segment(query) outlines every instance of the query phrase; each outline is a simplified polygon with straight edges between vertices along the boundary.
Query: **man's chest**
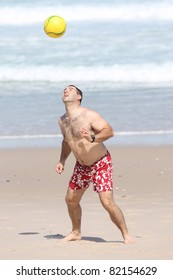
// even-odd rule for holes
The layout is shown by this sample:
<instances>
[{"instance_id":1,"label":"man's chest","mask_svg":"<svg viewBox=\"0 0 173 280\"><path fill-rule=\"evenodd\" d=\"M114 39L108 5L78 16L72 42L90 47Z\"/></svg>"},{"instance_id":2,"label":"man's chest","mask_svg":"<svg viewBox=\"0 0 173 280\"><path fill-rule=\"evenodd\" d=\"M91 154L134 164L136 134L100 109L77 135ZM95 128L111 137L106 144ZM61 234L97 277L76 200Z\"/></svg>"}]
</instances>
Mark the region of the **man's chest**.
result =
<instances>
[{"instance_id":1,"label":"man's chest","mask_svg":"<svg viewBox=\"0 0 173 280\"><path fill-rule=\"evenodd\" d=\"M62 131L66 140L73 138L76 138L80 139L81 137L81 131L83 127L89 131L91 130L91 127L88 121L83 118L77 118L77 117L73 119L67 119L69 118L64 119L62 125Z\"/></svg>"}]
</instances>

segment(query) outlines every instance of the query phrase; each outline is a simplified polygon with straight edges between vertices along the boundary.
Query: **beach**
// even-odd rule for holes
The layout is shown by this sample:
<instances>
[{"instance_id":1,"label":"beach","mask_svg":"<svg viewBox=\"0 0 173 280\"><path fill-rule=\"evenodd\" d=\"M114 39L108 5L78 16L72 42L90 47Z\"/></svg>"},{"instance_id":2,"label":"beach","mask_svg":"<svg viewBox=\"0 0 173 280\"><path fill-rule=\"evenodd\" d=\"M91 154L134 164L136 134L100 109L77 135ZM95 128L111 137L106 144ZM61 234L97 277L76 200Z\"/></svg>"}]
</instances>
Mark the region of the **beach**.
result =
<instances>
[{"instance_id":1,"label":"beach","mask_svg":"<svg viewBox=\"0 0 173 280\"><path fill-rule=\"evenodd\" d=\"M130 232L136 242L130 245L124 245L122 237L115 225L111 222L107 213L100 204L97 193L93 191L92 186L88 189L83 198L81 204L83 210L82 223L82 240L74 242L64 242L60 240L71 231L71 224L64 199L69 179L72 173L75 160L72 154L67 160L64 173L60 175L55 172L55 167L59 159L60 152L59 148L33 148L1 149L0 164L0 200L0 260L90 260L135 260L169 260L173 259L173 253L171 249L173 238L173 191L172 187L173 177L173 146L112 146L108 148L112 155L114 168L114 194L116 203L123 211Z\"/></svg>"}]
</instances>

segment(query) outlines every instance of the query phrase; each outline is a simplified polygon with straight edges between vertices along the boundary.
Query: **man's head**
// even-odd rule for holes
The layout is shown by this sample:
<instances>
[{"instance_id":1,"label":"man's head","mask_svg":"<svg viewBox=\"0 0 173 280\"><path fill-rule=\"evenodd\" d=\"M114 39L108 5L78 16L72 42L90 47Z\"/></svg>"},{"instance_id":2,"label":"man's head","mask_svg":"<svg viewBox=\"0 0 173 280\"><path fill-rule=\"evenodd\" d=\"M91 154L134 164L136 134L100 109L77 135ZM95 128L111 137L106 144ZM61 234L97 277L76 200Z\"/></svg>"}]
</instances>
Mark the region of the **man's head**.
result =
<instances>
[{"instance_id":1,"label":"man's head","mask_svg":"<svg viewBox=\"0 0 173 280\"><path fill-rule=\"evenodd\" d=\"M64 103L66 101L74 101L72 100L76 98L76 101L77 99L80 103L82 102L83 94L81 90L77 87L74 85L69 85L68 87L64 89L64 94L63 99Z\"/></svg>"},{"instance_id":2,"label":"man's head","mask_svg":"<svg viewBox=\"0 0 173 280\"><path fill-rule=\"evenodd\" d=\"M69 85L71 86L75 88L76 88L78 96L79 94L81 98L80 99L80 104L82 102L83 94L81 90L77 87L74 85Z\"/></svg>"}]
</instances>

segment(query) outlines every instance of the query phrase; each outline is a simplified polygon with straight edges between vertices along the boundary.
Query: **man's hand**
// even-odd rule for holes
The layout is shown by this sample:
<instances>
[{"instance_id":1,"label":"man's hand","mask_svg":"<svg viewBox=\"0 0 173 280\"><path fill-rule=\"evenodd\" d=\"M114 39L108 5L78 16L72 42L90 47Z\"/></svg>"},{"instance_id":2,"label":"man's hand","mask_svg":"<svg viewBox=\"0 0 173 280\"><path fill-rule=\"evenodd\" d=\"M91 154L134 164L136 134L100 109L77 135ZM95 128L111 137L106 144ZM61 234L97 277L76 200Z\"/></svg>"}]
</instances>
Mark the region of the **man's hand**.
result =
<instances>
[{"instance_id":1,"label":"man's hand","mask_svg":"<svg viewBox=\"0 0 173 280\"><path fill-rule=\"evenodd\" d=\"M60 162L59 162L56 167L56 171L59 175L60 174L64 171L64 167L62 163Z\"/></svg>"},{"instance_id":2,"label":"man's hand","mask_svg":"<svg viewBox=\"0 0 173 280\"><path fill-rule=\"evenodd\" d=\"M81 134L83 138L84 138L89 142L91 142L92 141L91 132L86 130L87 129L83 128L81 130Z\"/></svg>"}]
</instances>

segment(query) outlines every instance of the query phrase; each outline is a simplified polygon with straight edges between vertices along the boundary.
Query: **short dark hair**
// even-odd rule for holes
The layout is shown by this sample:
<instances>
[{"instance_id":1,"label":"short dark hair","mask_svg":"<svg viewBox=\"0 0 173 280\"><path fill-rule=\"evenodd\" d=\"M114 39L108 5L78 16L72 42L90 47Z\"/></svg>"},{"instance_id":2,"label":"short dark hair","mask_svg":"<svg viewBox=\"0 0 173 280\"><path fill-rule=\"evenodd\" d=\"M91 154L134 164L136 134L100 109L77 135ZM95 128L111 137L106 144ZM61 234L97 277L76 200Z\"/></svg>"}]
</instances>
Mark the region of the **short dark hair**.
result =
<instances>
[{"instance_id":1,"label":"short dark hair","mask_svg":"<svg viewBox=\"0 0 173 280\"><path fill-rule=\"evenodd\" d=\"M72 86L76 88L77 92L77 94L79 94L81 96L80 103L82 102L83 94L81 90L77 87L74 85L70 85L68 86Z\"/></svg>"}]
</instances>

